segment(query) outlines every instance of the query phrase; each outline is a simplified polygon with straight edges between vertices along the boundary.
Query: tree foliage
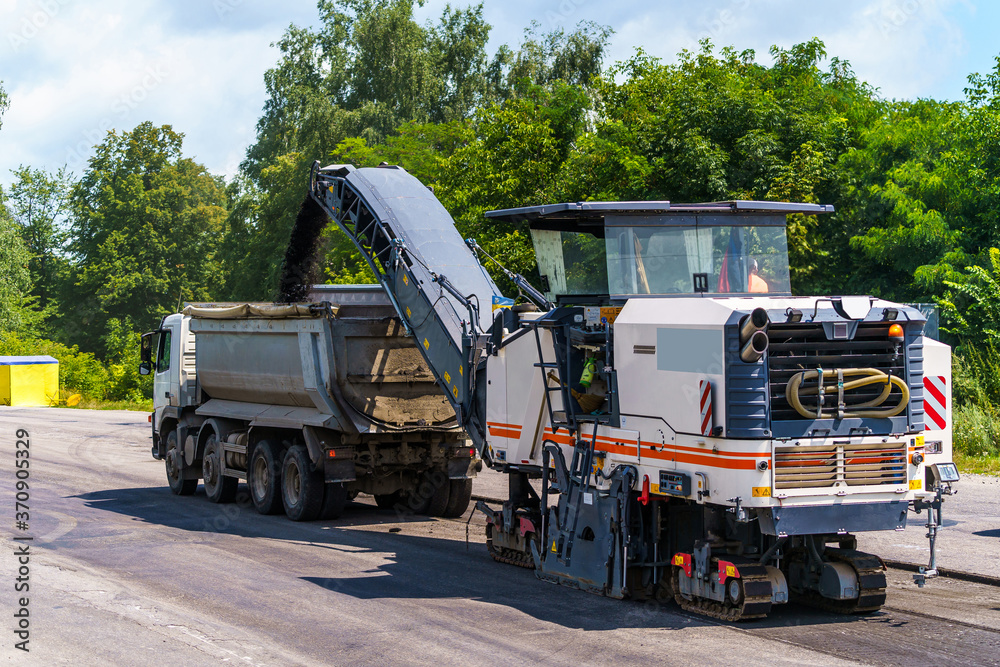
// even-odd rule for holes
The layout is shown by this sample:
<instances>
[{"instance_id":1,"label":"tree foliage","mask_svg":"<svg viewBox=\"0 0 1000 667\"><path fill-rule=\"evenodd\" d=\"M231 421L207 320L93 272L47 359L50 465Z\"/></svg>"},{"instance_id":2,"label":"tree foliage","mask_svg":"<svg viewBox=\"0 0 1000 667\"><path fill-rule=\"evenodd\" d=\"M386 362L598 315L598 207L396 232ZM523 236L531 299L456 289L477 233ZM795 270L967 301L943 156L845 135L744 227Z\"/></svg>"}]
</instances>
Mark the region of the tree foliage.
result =
<instances>
[{"instance_id":1,"label":"tree foliage","mask_svg":"<svg viewBox=\"0 0 1000 667\"><path fill-rule=\"evenodd\" d=\"M3 81L0 81L0 128L2 128L2 117L8 106L9 102L7 95L2 85Z\"/></svg>"},{"instance_id":2,"label":"tree foliage","mask_svg":"<svg viewBox=\"0 0 1000 667\"><path fill-rule=\"evenodd\" d=\"M87 349L107 350L102 341L108 317L128 319L140 327L152 327L162 315L175 311L182 300L210 300L216 288L219 267L216 255L225 220L225 198L222 180L209 174L203 166L181 155L183 136L168 126L156 127L147 121L129 132L111 132L97 148L80 180L73 187L70 197L73 238L68 246L75 260L71 300L67 301L64 312L79 324L79 340Z\"/></svg>"},{"instance_id":3,"label":"tree foliage","mask_svg":"<svg viewBox=\"0 0 1000 667\"><path fill-rule=\"evenodd\" d=\"M557 87L579 91L599 72L611 30L584 22L569 34L562 29L543 35L532 25L516 50L504 44L491 59L485 51L491 27L484 22L482 4L459 10L447 5L438 19L421 26L413 17L414 0L321 0L319 29L289 28L278 44L280 61L264 75L268 98L257 128L257 136L230 191L229 227L224 243L227 254L225 290L227 298L271 298L275 290L283 253L299 204L305 194L310 163L346 156L360 164L378 155L410 168L433 184L452 169L442 162L469 142L476 141L475 129L494 114L517 113L510 105L535 108L540 119L560 108L541 99ZM330 234L326 273L333 280L371 280L366 266L342 237ZM564 155L579 130L583 111L577 111L572 123L559 123L560 130L574 127L556 138ZM536 134L529 121L523 127Z\"/></svg>"},{"instance_id":4,"label":"tree foliage","mask_svg":"<svg viewBox=\"0 0 1000 667\"><path fill-rule=\"evenodd\" d=\"M67 197L71 178L63 168L51 174L43 170L22 166L12 172L16 180L6 193L8 209L30 254L29 268L33 294L37 297L39 307L44 311L54 312L54 302L61 277L65 274L68 264L63 250L67 239L66 221Z\"/></svg>"},{"instance_id":5,"label":"tree foliage","mask_svg":"<svg viewBox=\"0 0 1000 667\"><path fill-rule=\"evenodd\" d=\"M30 254L21 239L14 224L10 220L4 208L0 204L0 331L16 331L26 327L32 320L27 297L31 287L29 268Z\"/></svg>"}]
</instances>

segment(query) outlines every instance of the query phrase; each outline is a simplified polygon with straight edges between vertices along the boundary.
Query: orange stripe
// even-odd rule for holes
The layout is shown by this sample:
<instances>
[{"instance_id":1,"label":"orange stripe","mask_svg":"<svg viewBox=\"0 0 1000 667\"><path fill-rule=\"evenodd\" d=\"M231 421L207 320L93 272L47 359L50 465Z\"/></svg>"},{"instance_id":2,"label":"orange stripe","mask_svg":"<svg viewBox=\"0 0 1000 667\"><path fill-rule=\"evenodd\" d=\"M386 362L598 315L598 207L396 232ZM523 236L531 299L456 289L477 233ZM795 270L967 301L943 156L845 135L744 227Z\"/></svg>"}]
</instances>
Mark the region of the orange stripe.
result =
<instances>
[{"instance_id":1,"label":"orange stripe","mask_svg":"<svg viewBox=\"0 0 1000 667\"><path fill-rule=\"evenodd\" d=\"M516 431L507 429L503 429L491 427L489 430L491 436L503 437L515 439L520 439L520 430Z\"/></svg>"},{"instance_id":2,"label":"orange stripe","mask_svg":"<svg viewBox=\"0 0 1000 667\"><path fill-rule=\"evenodd\" d=\"M614 453L627 456L637 457L637 451L635 447L628 447L609 444L603 444L601 448L611 453Z\"/></svg>"},{"instance_id":3,"label":"orange stripe","mask_svg":"<svg viewBox=\"0 0 1000 667\"><path fill-rule=\"evenodd\" d=\"M488 426L495 426L505 428L516 429L521 430L522 426L518 424L512 424L497 422L487 422Z\"/></svg>"},{"instance_id":4,"label":"orange stripe","mask_svg":"<svg viewBox=\"0 0 1000 667\"><path fill-rule=\"evenodd\" d=\"M642 445L653 447L667 447L666 451L651 450L641 454L650 458L698 464L727 469L756 470L756 461L731 460L724 458L714 458L718 456L743 457L755 459L769 457L770 453L736 452L728 452L708 453L701 449L672 445L665 446L643 441ZM598 440L607 441L600 444L609 451L630 456L638 456L637 451L630 447L617 447L612 443L625 444L622 442L606 436L598 436ZM571 446L573 442L569 435L556 435L552 433L551 428L547 427L545 431L548 437L559 444ZM682 453L686 451L698 454L694 456Z\"/></svg>"},{"instance_id":5,"label":"orange stripe","mask_svg":"<svg viewBox=\"0 0 1000 667\"><path fill-rule=\"evenodd\" d=\"M628 445L637 446L639 442L632 440L627 440L610 436L606 436L598 435L596 440L613 444ZM551 427L545 427L545 434L553 434ZM589 440L592 436L583 433L584 440Z\"/></svg>"},{"instance_id":6,"label":"orange stripe","mask_svg":"<svg viewBox=\"0 0 1000 667\"><path fill-rule=\"evenodd\" d=\"M665 447L679 451L686 451L704 455L709 454L716 456L740 457L757 458L769 456L769 453L742 452L729 451L707 452L703 449L688 447L677 445L665 445L661 443L642 441L642 446L647 446L659 449Z\"/></svg>"},{"instance_id":7,"label":"orange stripe","mask_svg":"<svg viewBox=\"0 0 1000 667\"><path fill-rule=\"evenodd\" d=\"M667 451L651 451L643 454L644 457L665 460L671 460L681 463L686 463L710 467L739 470L756 470L756 462L747 460L730 460L710 458L706 456L697 456L689 455Z\"/></svg>"},{"instance_id":8,"label":"orange stripe","mask_svg":"<svg viewBox=\"0 0 1000 667\"><path fill-rule=\"evenodd\" d=\"M756 462L749 460L733 460L712 458L702 455L696 456L670 451L661 451L651 450L642 454L646 457L663 460L670 460L682 463L687 463L717 468L741 470L756 470ZM549 439L563 445L573 445L570 436L552 435ZM631 456L636 456L636 451L629 448L624 452L615 452ZM768 454L760 454L755 457L766 457Z\"/></svg>"}]
</instances>

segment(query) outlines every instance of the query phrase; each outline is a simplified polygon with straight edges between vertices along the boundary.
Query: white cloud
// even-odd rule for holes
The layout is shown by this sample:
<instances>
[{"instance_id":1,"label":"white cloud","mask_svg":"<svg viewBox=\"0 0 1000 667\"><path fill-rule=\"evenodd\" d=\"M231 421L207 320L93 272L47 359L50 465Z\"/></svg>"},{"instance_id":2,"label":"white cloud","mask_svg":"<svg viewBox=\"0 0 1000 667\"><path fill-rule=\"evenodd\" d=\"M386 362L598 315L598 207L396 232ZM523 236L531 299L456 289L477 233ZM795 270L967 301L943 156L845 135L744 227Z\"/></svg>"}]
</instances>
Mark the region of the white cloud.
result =
<instances>
[{"instance_id":1,"label":"white cloud","mask_svg":"<svg viewBox=\"0 0 1000 667\"><path fill-rule=\"evenodd\" d=\"M228 11L210 11L198 25L183 26L183 19L166 14L160 2L109 0L73 5L66 0L40 0L33 3L0 1L0 25L9 26L17 39L0 41L0 75L11 102L0 132L0 182L10 182L9 169L25 164L53 169L65 163L79 175L95 144L102 141L108 129L129 130L147 119L157 124L169 124L186 135L184 151L207 165L213 172L232 175L254 135L254 127L264 102L263 73L276 62L276 50L269 47L292 20L290 13L250 23L239 0L220 0ZM50 8L43 26L21 33L24 22L42 16L42 5ZM315 12L313 3L301 2L300 14L311 20Z\"/></svg>"}]
</instances>

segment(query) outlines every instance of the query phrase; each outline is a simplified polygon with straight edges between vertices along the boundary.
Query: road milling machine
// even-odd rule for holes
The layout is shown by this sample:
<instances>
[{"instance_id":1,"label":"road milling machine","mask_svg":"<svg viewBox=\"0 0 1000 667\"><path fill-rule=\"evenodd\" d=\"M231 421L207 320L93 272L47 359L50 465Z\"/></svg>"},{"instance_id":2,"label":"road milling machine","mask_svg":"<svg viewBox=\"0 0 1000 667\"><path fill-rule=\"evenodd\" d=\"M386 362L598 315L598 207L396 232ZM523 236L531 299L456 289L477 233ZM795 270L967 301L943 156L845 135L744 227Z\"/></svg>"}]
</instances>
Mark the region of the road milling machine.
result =
<instances>
[{"instance_id":1,"label":"road milling machine","mask_svg":"<svg viewBox=\"0 0 1000 667\"><path fill-rule=\"evenodd\" d=\"M933 543L943 499L958 476L951 459L950 348L923 336L924 318L916 309L870 297L794 297L790 289L785 216L830 214L830 205L743 201L677 205L666 201L565 203L488 212L494 224L530 229L540 277L538 286L501 266L472 239L464 239L432 191L399 166L362 167L313 165L309 196L358 246L452 411L485 463L509 476L509 498L498 508L483 502L489 553L499 561L532 569L544 580L615 598L674 599L684 609L727 620L760 618L775 605L795 600L846 613L878 610L887 597L884 566L879 556L858 551L856 532L904 529L909 511L926 511L933 556L921 578L934 575ZM505 297L483 265L492 262L519 292L516 298ZM351 440L338 442L337 460L349 466ZM321 377L309 391L323 393Z\"/></svg>"}]
</instances>

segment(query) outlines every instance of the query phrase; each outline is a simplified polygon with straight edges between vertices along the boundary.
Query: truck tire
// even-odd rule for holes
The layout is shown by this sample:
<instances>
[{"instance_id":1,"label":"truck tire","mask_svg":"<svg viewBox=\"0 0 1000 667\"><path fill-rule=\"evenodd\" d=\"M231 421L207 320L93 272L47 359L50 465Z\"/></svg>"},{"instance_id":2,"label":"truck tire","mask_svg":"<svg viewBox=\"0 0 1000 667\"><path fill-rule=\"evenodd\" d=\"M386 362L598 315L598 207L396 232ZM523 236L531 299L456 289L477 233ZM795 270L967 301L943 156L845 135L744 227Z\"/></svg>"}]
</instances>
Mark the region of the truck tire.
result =
<instances>
[{"instance_id":1,"label":"truck tire","mask_svg":"<svg viewBox=\"0 0 1000 667\"><path fill-rule=\"evenodd\" d=\"M402 501L402 492L397 490L397 491L387 494L375 494L374 496L378 509L393 509L396 505Z\"/></svg>"},{"instance_id":2,"label":"truck tire","mask_svg":"<svg viewBox=\"0 0 1000 667\"><path fill-rule=\"evenodd\" d=\"M203 458L202 476L204 489L209 500L214 503L231 503L235 498L238 487L239 480L233 477L223 476L222 471L222 458L226 454L213 432L206 442Z\"/></svg>"},{"instance_id":3,"label":"truck tire","mask_svg":"<svg viewBox=\"0 0 1000 667\"><path fill-rule=\"evenodd\" d=\"M454 480L450 480L450 494L448 504L446 509L442 516L448 518L457 518L463 516L470 504L472 491L472 479L458 479Z\"/></svg>"},{"instance_id":4,"label":"truck tire","mask_svg":"<svg viewBox=\"0 0 1000 667\"><path fill-rule=\"evenodd\" d=\"M313 470L306 447L300 443L289 448L285 455L282 467L281 484L281 496L286 514L292 521L311 521L318 518L323 509L325 483L322 472Z\"/></svg>"},{"instance_id":5,"label":"truck tire","mask_svg":"<svg viewBox=\"0 0 1000 667\"><path fill-rule=\"evenodd\" d=\"M326 483L324 486L324 493L323 504L320 518L326 520L331 520L339 518L342 514L350 499L348 490L343 483Z\"/></svg>"},{"instance_id":6,"label":"truck tire","mask_svg":"<svg viewBox=\"0 0 1000 667\"><path fill-rule=\"evenodd\" d=\"M183 454L178 445L177 430L173 429L166 438L166 454L164 458L168 484L172 492L176 495L186 496L194 494L198 484L198 479L182 479L183 461Z\"/></svg>"},{"instance_id":7,"label":"truck tire","mask_svg":"<svg viewBox=\"0 0 1000 667\"><path fill-rule=\"evenodd\" d=\"M421 477L417 487L409 493L406 505L415 513L430 516L442 516L447 507L450 495L450 486L448 478L442 470L433 470L424 473Z\"/></svg>"},{"instance_id":8,"label":"truck tire","mask_svg":"<svg viewBox=\"0 0 1000 667\"><path fill-rule=\"evenodd\" d=\"M267 515L279 513L282 509L281 478L281 468L282 460L280 456L281 451L278 445L268 440L260 440L254 448L248 471L248 484L252 501L258 513Z\"/></svg>"},{"instance_id":9,"label":"truck tire","mask_svg":"<svg viewBox=\"0 0 1000 667\"><path fill-rule=\"evenodd\" d=\"M449 480L445 477L443 483L437 484L424 513L429 516L438 517L443 517L450 501L450 485ZM441 481L433 474L428 477L436 482Z\"/></svg>"}]
</instances>

